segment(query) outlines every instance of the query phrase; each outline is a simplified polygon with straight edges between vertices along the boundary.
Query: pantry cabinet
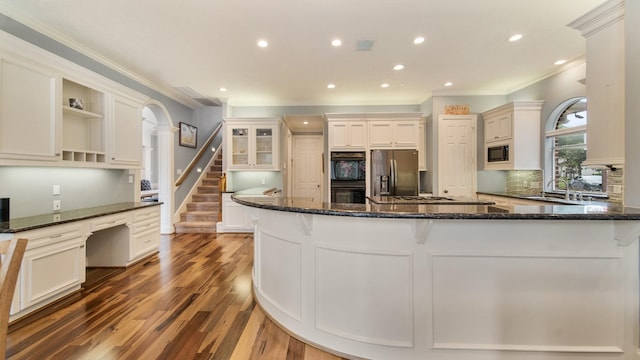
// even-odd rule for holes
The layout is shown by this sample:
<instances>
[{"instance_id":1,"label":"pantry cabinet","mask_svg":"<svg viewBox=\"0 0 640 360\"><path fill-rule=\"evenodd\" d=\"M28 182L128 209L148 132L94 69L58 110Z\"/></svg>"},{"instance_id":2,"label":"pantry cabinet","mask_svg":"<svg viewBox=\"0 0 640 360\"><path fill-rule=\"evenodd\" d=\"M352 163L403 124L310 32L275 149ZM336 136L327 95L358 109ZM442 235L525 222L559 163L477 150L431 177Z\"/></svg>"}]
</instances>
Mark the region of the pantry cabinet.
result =
<instances>
[{"instance_id":1,"label":"pantry cabinet","mask_svg":"<svg viewBox=\"0 0 640 360\"><path fill-rule=\"evenodd\" d=\"M588 111L587 134L588 145L587 158L582 164L587 165L623 165L625 158L625 144L623 140L625 136L625 40L624 17L625 9L623 0L614 0L606 2L568 25L579 30L586 39L586 61L587 65L586 74L586 93L588 101Z\"/></svg>"},{"instance_id":2,"label":"pantry cabinet","mask_svg":"<svg viewBox=\"0 0 640 360\"><path fill-rule=\"evenodd\" d=\"M226 161L225 168L228 170L279 170L280 165L279 152L279 137L281 128L279 119L255 119L225 119L226 135L225 149Z\"/></svg>"},{"instance_id":3,"label":"pantry cabinet","mask_svg":"<svg viewBox=\"0 0 640 360\"><path fill-rule=\"evenodd\" d=\"M60 154L60 114L58 105L60 97L59 89L60 79L54 70L26 59L5 53L0 50L0 164L4 163L2 159L10 160L29 160L47 162L57 161Z\"/></svg>"}]
</instances>

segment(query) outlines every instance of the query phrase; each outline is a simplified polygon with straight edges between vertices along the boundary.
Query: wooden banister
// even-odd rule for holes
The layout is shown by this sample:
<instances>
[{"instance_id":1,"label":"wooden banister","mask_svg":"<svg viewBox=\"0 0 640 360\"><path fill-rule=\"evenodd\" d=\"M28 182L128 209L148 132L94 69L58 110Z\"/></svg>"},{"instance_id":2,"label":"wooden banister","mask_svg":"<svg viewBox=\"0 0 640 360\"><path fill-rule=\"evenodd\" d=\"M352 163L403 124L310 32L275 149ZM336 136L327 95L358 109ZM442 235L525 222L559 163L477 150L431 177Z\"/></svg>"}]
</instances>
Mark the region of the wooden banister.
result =
<instances>
[{"instance_id":1,"label":"wooden banister","mask_svg":"<svg viewBox=\"0 0 640 360\"><path fill-rule=\"evenodd\" d=\"M175 184L176 187L180 186L185 180L190 173L201 158L208 149L211 144L222 128L223 124L222 121L218 126L213 132L206 142L200 149L196 155L182 173L176 181Z\"/></svg>"}]
</instances>

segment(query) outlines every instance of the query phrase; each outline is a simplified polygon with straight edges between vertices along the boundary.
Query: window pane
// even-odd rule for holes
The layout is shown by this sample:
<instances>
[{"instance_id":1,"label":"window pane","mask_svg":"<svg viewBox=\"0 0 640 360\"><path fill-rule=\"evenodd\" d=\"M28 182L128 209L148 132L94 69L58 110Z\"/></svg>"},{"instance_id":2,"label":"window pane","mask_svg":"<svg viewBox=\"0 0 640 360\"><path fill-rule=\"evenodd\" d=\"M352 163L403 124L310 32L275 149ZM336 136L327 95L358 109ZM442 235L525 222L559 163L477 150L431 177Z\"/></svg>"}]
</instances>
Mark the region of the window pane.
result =
<instances>
[{"instance_id":1,"label":"window pane","mask_svg":"<svg viewBox=\"0 0 640 360\"><path fill-rule=\"evenodd\" d=\"M559 136L548 135L553 141L551 142L553 157L553 185L550 186L550 190L565 190L568 184L570 190L593 192L603 192L603 186L603 171L600 169L584 168L581 163L586 160L587 144L586 132L579 129L575 129L576 132ZM586 125L587 119L586 99L581 99L570 104L561 114L556 120L555 129L562 129L573 128Z\"/></svg>"}]
</instances>

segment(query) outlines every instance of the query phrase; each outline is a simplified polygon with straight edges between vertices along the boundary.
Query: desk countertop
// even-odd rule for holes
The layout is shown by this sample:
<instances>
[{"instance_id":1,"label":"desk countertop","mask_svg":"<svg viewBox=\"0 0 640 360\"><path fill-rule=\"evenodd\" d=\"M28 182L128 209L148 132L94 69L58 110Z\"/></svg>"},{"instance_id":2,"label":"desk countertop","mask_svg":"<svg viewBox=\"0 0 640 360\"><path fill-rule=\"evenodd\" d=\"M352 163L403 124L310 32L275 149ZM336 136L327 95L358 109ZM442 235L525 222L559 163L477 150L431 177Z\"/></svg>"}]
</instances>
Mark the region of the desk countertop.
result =
<instances>
[{"instance_id":1,"label":"desk countertop","mask_svg":"<svg viewBox=\"0 0 640 360\"><path fill-rule=\"evenodd\" d=\"M152 203L142 202L125 202L95 207L64 211L57 213L51 213L19 218L11 219L7 222L0 222L0 233L15 233L50 226L76 221L138 209L150 206L158 206L163 203L157 202Z\"/></svg>"}]
</instances>

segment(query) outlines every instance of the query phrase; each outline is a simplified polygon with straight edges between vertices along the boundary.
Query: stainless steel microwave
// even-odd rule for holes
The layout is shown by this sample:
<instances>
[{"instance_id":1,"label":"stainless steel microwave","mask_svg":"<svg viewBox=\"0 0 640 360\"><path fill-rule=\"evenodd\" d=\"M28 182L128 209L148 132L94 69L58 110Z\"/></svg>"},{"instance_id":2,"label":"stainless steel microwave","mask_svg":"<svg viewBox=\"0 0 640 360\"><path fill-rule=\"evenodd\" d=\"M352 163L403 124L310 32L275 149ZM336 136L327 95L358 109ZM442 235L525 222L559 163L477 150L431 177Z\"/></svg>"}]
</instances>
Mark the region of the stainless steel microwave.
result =
<instances>
[{"instance_id":1,"label":"stainless steel microwave","mask_svg":"<svg viewBox=\"0 0 640 360\"><path fill-rule=\"evenodd\" d=\"M499 146L492 146L487 148L487 162L505 162L509 161L509 145L501 145Z\"/></svg>"}]
</instances>

